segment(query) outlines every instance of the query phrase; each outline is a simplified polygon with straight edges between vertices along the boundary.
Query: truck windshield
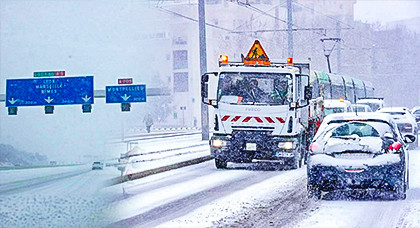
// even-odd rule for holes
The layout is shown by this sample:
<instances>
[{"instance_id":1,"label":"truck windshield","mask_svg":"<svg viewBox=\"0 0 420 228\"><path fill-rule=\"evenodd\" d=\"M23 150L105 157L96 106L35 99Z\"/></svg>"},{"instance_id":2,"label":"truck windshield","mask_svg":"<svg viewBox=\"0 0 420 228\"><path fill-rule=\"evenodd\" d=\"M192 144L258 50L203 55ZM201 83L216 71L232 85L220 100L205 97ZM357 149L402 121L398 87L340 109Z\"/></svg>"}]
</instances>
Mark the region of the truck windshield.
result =
<instances>
[{"instance_id":1,"label":"truck windshield","mask_svg":"<svg viewBox=\"0 0 420 228\"><path fill-rule=\"evenodd\" d=\"M219 102L232 104L247 105L287 105L291 102L292 96L292 78L291 74L270 73L240 72L224 72L220 74L218 96Z\"/></svg>"}]
</instances>

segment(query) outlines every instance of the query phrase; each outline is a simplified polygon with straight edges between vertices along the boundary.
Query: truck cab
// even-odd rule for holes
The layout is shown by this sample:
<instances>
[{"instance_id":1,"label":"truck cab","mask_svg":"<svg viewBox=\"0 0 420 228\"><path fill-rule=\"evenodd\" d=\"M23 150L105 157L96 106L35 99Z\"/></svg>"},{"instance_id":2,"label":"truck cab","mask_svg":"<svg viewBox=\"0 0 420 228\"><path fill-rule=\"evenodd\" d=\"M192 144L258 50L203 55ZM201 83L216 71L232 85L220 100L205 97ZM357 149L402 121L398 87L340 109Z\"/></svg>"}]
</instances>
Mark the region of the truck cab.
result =
<instances>
[{"instance_id":1,"label":"truck cab","mask_svg":"<svg viewBox=\"0 0 420 228\"><path fill-rule=\"evenodd\" d=\"M308 124L308 109L312 89L309 85L309 64L293 64L291 59L286 63L271 63L258 41L256 41L245 59L241 62L229 62L226 57L221 56L219 71L203 74L202 79L202 101L214 107L214 133L210 140L211 154L215 159L216 168L227 168L227 162L244 163L274 163L282 167L289 165L294 168L300 167L305 156L305 149L307 138L306 132ZM258 56L264 58L251 58L254 53Z\"/></svg>"}]
</instances>

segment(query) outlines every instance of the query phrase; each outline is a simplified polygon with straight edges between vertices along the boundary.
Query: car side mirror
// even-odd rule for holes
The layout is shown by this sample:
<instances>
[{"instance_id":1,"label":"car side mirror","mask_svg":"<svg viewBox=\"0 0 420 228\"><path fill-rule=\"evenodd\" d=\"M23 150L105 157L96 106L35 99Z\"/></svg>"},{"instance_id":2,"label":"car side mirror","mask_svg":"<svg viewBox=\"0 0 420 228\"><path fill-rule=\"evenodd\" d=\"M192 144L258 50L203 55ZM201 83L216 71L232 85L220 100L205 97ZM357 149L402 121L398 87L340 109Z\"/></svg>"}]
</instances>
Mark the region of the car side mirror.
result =
<instances>
[{"instance_id":1,"label":"car side mirror","mask_svg":"<svg viewBox=\"0 0 420 228\"><path fill-rule=\"evenodd\" d=\"M416 138L414 135L410 134L406 134L405 136L404 134L404 141L407 143L411 143L415 142Z\"/></svg>"}]
</instances>

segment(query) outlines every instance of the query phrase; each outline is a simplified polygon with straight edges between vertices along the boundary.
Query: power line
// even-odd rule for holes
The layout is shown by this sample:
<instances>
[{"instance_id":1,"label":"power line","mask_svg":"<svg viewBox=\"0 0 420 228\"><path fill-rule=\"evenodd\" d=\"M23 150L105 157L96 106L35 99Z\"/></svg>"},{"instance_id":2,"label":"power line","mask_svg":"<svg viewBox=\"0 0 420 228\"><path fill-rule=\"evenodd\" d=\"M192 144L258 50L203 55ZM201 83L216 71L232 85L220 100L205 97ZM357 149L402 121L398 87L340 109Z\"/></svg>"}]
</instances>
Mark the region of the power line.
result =
<instances>
[{"instance_id":1,"label":"power line","mask_svg":"<svg viewBox=\"0 0 420 228\"><path fill-rule=\"evenodd\" d=\"M333 17L327 15L318 11L317 11L314 9L305 5L300 3L294 2L294 3L310 10L317 13L322 15L333 20L338 22L349 27L349 29L355 29L352 26Z\"/></svg>"},{"instance_id":2,"label":"power line","mask_svg":"<svg viewBox=\"0 0 420 228\"><path fill-rule=\"evenodd\" d=\"M157 9L163 12L167 13L184 18L198 23L198 19L195 19L184 15L167 9L161 7L157 8ZM206 24L206 25L211 27L215 28L229 32L233 32L233 30L225 28L215 25L207 23Z\"/></svg>"},{"instance_id":3,"label":"power line","mask_svg":"<svg viewBox=\"0 0 420 228\"><path fill-rule=\"evenodd\" d=\"M255 30L237 31L233 31L230 33L237 33L235 34L244 33L255 33L272 32L286 32L289 30L287 29L261 29L259 30ZM292 31L319 31L324 32L324 36L326 33L327 28L294 28L296 29L292 29Z\"/></svg>"},{"instance_id":4,"label":"power line","mask_svg":"<svg viewBox=\"0 0 420 228\"><path fill-rule=\"evenodd\" d=\"M286 2L286 1L284 2L279 4L266 11L265 12L267 13L271 11L277 7L279 7L285 4ZM256 19L262 16L263 15L265 14L260 14L257 16L252 18L249 22L251 22ZM244 23L240 25L235 28L235 30L239 29L240 28L247 23ZM240 5L243 4L243 5L247 5L246 4L237 2L239 6ZM248 4L249 6L249 3Z\"/></svg>"},{"instance_id":5,"label":"power line","mask_svg":"<svg viewBox=\"0 0 420 228\"><path fill-rule=\"evenodd\" d=\"M261 15L265 15L269 17L274 18L274 19L282 22L287 24L288 22L285 20L267 13L268 11L267 12L260 9L248 3L249 4L239 3L238 1L238 5L246 8L257 12L261 14ZM291 25L296 27L296 30L293 29L293 31L297 31L302 28L299 26L293 23L290 24L293 24ZM315 32L319 34L318 35L324 36L326 35L318 32ZM311 30L311 28L305 28L302 30ZM312 30L316 30L315 31L319 30L319 28L316 28ZM282 5L281 3L280 5Z\"/></svg>"}]
</instances>

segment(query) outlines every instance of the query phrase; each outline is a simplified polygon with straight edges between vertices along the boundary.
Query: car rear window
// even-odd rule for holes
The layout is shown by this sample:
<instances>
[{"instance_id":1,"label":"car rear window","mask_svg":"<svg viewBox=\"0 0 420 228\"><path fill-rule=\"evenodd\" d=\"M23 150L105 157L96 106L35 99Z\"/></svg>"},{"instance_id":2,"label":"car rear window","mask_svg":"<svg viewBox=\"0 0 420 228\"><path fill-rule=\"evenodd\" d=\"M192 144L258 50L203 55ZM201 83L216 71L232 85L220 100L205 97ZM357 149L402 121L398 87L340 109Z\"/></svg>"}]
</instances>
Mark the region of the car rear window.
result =
<instances>
[{"instance_id":1,"label":"car rear window","mask_svg":"<svg viewBox=\"0 0 420 228\"><path fill-rule=\"evenodd\" d=\"M345 111L344 108L336 107L332 108L325 108L324 111L325 115L331 114L334 113L343 113Z\"/></svg>"},{"instance_id":2,"label":"car rear window","mask_svg":"<svg viewBox=\"0 0 420 228\"><path fill-rule=\"evenodd\" d=\"M316 135L314 141L321 137L322 138L332 136L333 132L337 130L336 136L338 136L340 130L344 130L343 126L348 125L349 129L348 135L354 132L349 130L355 130L358 128L365 131L361 133L361 137L379 137L383 136L386 132L392 133L395 137L395 131L393 131L391 125L385 121L379 120L368 120L364 121L360 120L356 121L332 120L327 125L321 126ZM355 132L358 136L360 133ZM343 129L338 128L343 127ZM345 134L344 132L341 134Z\"/></svg>"},{"instance_id":3,"label":"car rear window","mask_svg":"<svg viewBox=\"0 0 420 228\"><path fill-rule=\"evenodd\" d=\"M332 136L344 136L357 135L360 137L379 137L379 134L377 130L370 125L365 123L357 122L352 122L345 124L338 127L332 132Z\"/></svg>"},{"instance_id":4,"label":"car rear window","mask_svg":"<svg viewBox=\"0 0 420 228\"><path fill-rule=\"evenodd\" d=\"M404 115L407 113L403 112L384 112L389 114L392 115Z\"/></svg>"}]
</instances>

